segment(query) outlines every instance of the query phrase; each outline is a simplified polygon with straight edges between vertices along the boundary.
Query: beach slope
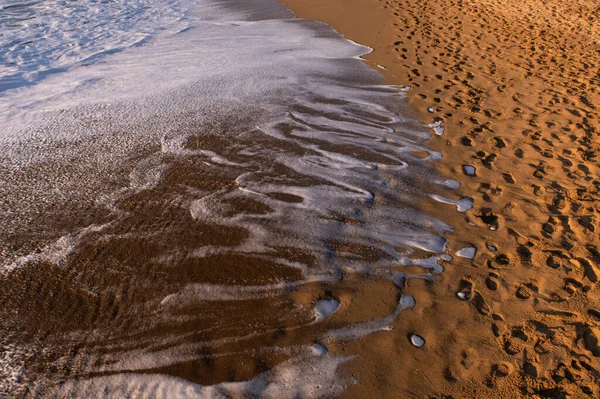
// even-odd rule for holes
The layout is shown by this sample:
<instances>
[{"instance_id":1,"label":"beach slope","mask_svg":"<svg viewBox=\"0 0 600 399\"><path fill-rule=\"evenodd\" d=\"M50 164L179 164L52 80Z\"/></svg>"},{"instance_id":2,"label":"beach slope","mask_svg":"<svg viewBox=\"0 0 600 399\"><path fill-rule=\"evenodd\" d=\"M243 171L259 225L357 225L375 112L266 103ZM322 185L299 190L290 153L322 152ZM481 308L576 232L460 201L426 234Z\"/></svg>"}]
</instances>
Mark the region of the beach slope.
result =
<instances>
[{"instance_id":1,"label":"beach slope","mask_svg":"<svg viewBox=\"0 0 600 399\"><path fill-rule=\"evenodd\" d=\"M594 0L557 1L519 0L283 0L300 17L326 22L348 37L375 50L365 58L395 84L410 86L408 100L416 117L426 124L442 120L446 132L429 143L444 156L437 166L445 176L462 182L458 194L475 198L475 207L464 215L457 215L448 208L427 209L457 229L448 237L451 253L468 246L478 248L473 259L457 258L436 282L426 287L406 287L417 298L418 308L403 317L398 335L419 331L428 341L421 351L389 338L374 336L354 349L363 359L349 365L348 373L357 375L359 383L347 390L347 397L498 397L582 398L600 397L600 311L598 285L600 271L598 133L599 126L600 7Z\"/></svg>"}]
</instances>

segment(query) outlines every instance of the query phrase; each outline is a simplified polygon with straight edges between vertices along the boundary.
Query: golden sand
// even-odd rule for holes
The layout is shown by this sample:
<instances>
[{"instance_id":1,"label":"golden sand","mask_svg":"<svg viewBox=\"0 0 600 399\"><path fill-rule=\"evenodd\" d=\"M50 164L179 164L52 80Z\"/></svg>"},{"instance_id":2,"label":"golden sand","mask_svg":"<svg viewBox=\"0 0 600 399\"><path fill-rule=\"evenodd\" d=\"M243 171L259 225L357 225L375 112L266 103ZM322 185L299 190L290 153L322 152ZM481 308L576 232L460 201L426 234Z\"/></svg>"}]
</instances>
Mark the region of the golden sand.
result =
<instances>
[{"instance_id":1,"label":"golden sand","mask_svg":"<svg viewBox=\"0 0 600 399\"><path fill-rule=\"evenodd\" d=\"M598 223L600 181L598 164L599 128L600 5L592 0L390 0L283 0L301 17L327 22L348 38L374 48L366 61L388 68L384 72L391 82L412 87L407 97L415 115L427 124L440 117L446 129L445 136L432 138L431 146L445 155L438 167L445 176L463 183L457 194L475 198L475 208L459 217L450 207L423 206L457 229L449 238L452 252L469 245L479 248L473 261L457 258L434 284L410 282L407 291L416 297L418 308L403 313L393 334L381 333L331 349L360 356L345 369L359 381L345 392L347 397L562 398L600 398L600 296L598 290L600 259ZM414 349L405 337L415 330L427 340L424 349ZM477 176L466 176L462 165L474 166ZM456 292L462 292L468 300L460 301Z\"/></svg>"}]
</instances>

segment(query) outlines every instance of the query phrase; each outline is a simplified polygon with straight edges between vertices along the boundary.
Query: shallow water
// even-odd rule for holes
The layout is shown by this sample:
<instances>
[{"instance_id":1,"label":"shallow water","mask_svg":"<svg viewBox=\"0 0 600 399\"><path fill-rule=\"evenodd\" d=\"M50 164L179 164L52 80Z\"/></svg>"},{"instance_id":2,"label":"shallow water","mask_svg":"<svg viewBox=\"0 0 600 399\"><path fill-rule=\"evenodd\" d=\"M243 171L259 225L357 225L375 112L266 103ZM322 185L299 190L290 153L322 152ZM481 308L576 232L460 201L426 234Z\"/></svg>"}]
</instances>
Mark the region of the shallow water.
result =
<instances>
[{"instance_id":1,"label":"shallow water","mask_svg":"<svg viewBox=\"0 0 600 399\"><path fill-rule=\"evenodd\" d=\"M463 207L467 205L424 190L444 193L454 183L440 180L431 167L438 155L423 144L433 131L406 117L400 88L382 85L382 77L359 58L369 50L342 38L326 25L295 19L280 5L269 1L177 3L184 11L186 29L174 29L153 36L141 46L129 42L146 24L126 26L122 50L85 64L69 63L66 70L3 92L0 102L1 215L1 333L6 351L0 361L2 392L52 395L122 397L222 397L248 394L266 397L313 397L338 395L351 382L337 376L337 366L352 359L327 353L327 342L360 338L372 332L390 328L405 309L415 306L414 300L400 292L406 278L432 278L443 270L447 225L419 211L416 203L433 199ZM351 298L368 281L386 281L397 287L397 296L388 300L390 311L383 317L376 311L351 324L343 318ZM407 275L401 270L409 265L423 268L421 275ZM110 46L91 39L91 46Z\"/></svg>"},{"instance_id":2,"label":"shallow water","mask_svg":"<svg viewBox=\"0 0 600 399\"><path fill-rule=\"evenodd\" d=\"M139 46L161 33L176 32L188 27L186 11L189 5L176 0L159 1L153 0L98 0L94 1L48 0L0 0L0 96L3 91L33 84L52 74L63 72L75 66L85 65L98 61L103 57L134 46Z\"/></svg>"}]
</instances>

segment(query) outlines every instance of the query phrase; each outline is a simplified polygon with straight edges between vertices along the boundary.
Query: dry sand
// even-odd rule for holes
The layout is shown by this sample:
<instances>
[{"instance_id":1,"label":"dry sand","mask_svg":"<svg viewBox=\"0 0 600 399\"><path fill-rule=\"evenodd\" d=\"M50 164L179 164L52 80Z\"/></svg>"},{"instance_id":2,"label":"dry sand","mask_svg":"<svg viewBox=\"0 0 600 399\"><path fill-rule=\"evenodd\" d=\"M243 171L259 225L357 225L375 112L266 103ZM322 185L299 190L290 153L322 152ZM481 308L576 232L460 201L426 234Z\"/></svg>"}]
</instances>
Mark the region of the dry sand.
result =
<instances>
[{"instance_id":1,"label":"dry sand","mask_svg":"<svg viewBox=\"0 0 600 399\"><path fill-rule=\"evenodd\" d=\"M598 225L600 179L598 174L599 126L600 6L593 0L331 0L283 0L301 17L327 22L347 37L375 49L367 58L370 63L382 65L390 82L411 87L408 99L417 117L427 124L440 117L446 129L445 136L432 138L431 146L445 155L438 166L442 173L463 183L457 194L475 198L475 208L459 216L449 207L424 206L457 229L449 238L452 252L470 244L479 248L473 261L457 258L434 284L410 282L407 291L417 299L417 308L403 312L394 332L383 332L330 349L360 356L346 367L346 372L359 380L347 390L346 397L563 398L600 398L600 296L598 290L600 255ZM424 349L412 348L406 336L414 331L427 339ZM476 167L476 176L466 176L463 165ZM469 300L461 301L455 294L462 290Z\"/></svg>"}]
</instances>

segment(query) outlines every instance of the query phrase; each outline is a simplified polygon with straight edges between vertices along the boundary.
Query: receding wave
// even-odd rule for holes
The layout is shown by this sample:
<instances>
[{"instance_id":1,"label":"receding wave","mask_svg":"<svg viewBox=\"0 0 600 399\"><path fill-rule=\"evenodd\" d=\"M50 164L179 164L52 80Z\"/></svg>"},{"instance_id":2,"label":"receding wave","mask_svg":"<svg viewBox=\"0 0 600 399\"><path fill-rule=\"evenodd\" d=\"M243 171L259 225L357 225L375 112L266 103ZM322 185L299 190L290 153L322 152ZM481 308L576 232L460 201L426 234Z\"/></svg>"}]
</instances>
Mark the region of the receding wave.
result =
<instances>
[{"instance_id":1,"label":"receding wave","mask_svg":"<svg viewBox=\"0 0 600 399\"><path fill-rule=\"evenodd\" d=\"M435 175L431 163L439 157L423 144L432 132L404 115L403 95L358 58L369 50L341 38L326 25L293 19L277 5L262 1L238 5L211 2L202 5L189 15L211 16L189 20L191 28L106 57L103 62L72 68L29 87L6 92L0 103L2 179L0 213L5 223L0 235L2 245L0 330L6 355L0 359L1 391L24 395L116 397L332 397L353 381L339 377L337 367L352 358L328 353L330 342L359 338L391 326L404 310L416 305L413 298L400 292L407 278L433 279L444 268L447 225L419 211L417 204L452 187ZM344 317L356 293L375 282L395 288L387 303L351 322ZM252 7L271 10L268 19L259 20ZM408 274L405 267L421 267L422 273Z\"/></svg>"}]
</instances>

